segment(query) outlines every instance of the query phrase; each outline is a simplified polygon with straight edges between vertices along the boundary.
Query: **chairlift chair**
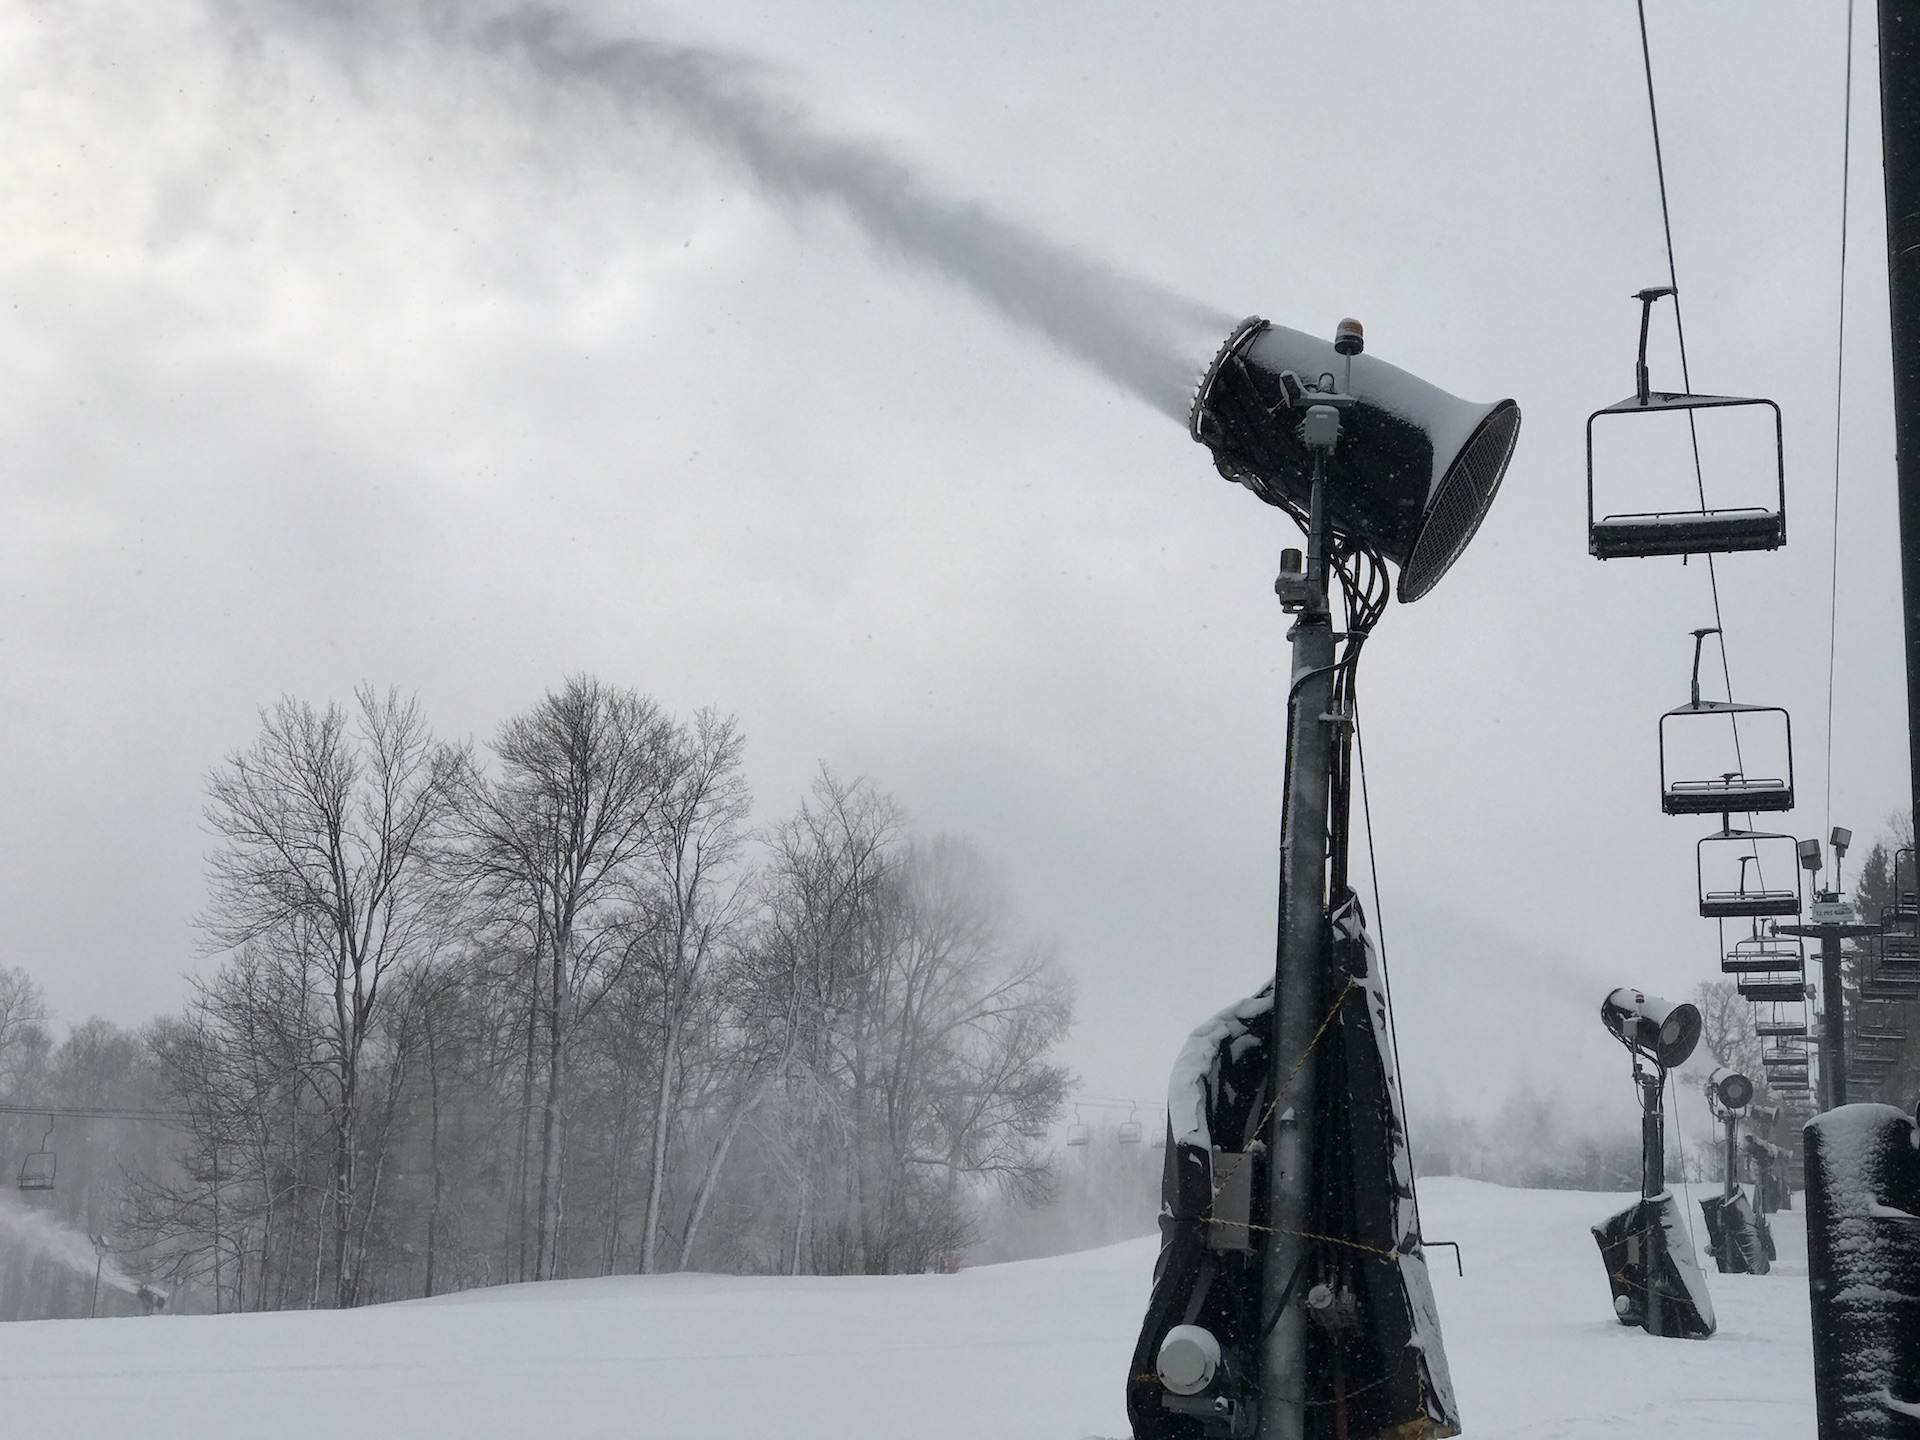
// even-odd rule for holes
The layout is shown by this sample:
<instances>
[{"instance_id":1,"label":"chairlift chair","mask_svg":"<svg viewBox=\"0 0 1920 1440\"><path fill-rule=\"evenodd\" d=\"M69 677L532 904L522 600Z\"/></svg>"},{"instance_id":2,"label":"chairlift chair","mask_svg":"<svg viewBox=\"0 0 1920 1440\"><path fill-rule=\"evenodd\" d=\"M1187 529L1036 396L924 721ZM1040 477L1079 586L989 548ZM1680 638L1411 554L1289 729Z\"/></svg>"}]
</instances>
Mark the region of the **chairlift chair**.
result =
<instances>
[{"instance_id":1,"label":"chairlift chair","mask_svg":"<svg viewBox=\"0 0 1920 1440\"><path fill-rule=\"evenodd\" d=\"M1080 1120L1078 1107L1076 1107L1074 1121L1068 1125L1066 1143L1070 1148L1090 1145L1090 1127Z\"/></svg>"},{"instance_id":2,"label":"chairlift chair","mask_svg":"<svg viewBox=\"0 0 1920 1440\"><path fill-rule=\"evenodd\" d=\"M1756 933L1737 942L1723 954L1721 965L1723 973L1735 975L1738 989L1743 998L1757 1002L1799 1002L1805 999L1805 960L1804 943L1800 938L1761 935L1756 924ZM1805 1034L1804 1024L1799 1027L1799 1033Z\"/></svg>"},{"instance_id":3,"label":"chairlift chair","mask_svg":"<svg viewBox=\"0 0 1920 1440\"><path fill-rule=\"evenodd\" d=\"M1708 918L1797 916L1801 907L1800 871L1797 840L1791 835L1735 829L1725 824L1720 832L1703 837L1696 846L1699 913ZM1728 886L1727 860L1738 863L1737 884ZM1795 882L1790 890L1777 882L1782 874L1790 874ZM1775 884L1767 885L1767 866L1772 865ZM1709 863L1717 873L1709 879Z\"/></svg>"},{"instance_id":4,"label":"chairlift chair","mask_svg":"<svg viewBox=\"0 0 1920 1440\"><path fill-rule=\"evenodd\" d=\"M1784 707L1706 700L1701 695L1700 668L1705 637L1721 633L1716 626L1693 630L1695 642L1689 702L1663 714L1658 729L1663 812L1670 815L1721 814L1788 811L1795 807L1790 714ZM1718 763L1732 762L1736 767L1710 776L1671 776L1682 760L1683 734L1696 750L1712 732L1706 727L1725 724L1732 746L1708 750ZM1748 751L1759 750L1759 764L1781 768L1781 776L1759 776L1742 773Z\"/></svg>"},{"instance_id":5,"label":"chairlift chair","mask_svg":"<svg viewBox=\"0 0 1920 1440\"><path fill-rule=\"evenodd\" d=\"M1855 1025L1852 1036L1861 1041L1879 1041L1883 1044L1907 1044L1907 1031L1898 1025Z\"/></svg>"},{"instance_id":6,"label":"chairlift chair","mask_svg":"<svg viewBox=\"0 0 1920 1440\"><path fill-rule=\"evenodd\" d=\"M56 1157L49 1144L54 1128L54 1119L50 1114L47 1118L47 1128L38 1149L25 1155L18 1175L17 1188L24 1192L52 1192L55 1188Z\"/></svg>"},{"instance_id":7,"label":"chairlift chair","mask_svg":"<svg viewBox=\"0 0 1920 1440\"><path fill-rule=\"evenodd\" d=\"M1635 395L1592 413L1587 423L1587 467L1590 552L1600 559L1722 553L1775 549L1785 543L1784 443L1780 407L1773 400L1652 390L1646 356L1653 302L1676 293L1671 287L1651 287L1636 294L1642 308ZM1711 509L1704 506L1652 512L1598 515L1595 502L1594 425L1603 417L1642 415L1678 411L1697 411L1761 406L1772 409L1775 434L1776 508L1746 507Z\"/></svg>"},{"instance_id":8,"label":"chairlift chair","mask_svg":"<svg viewBox=\"0 0 1920 1440\"><path fill-rule=\"evenodd\" d=\"M1132 1106L1128 1119L1120 1124L1117 1131L1118 1142L1125 1145L1136 1145L1141 1143L1143 1136L1143 1126L1137 1118L1137 1106Z\"/></svg>"},{"instance_id":9,"label":"chairlift chair","mask_svg":"<svg viewBox=\"0 0 1920 1440\"><path fill-rule=\"evenodd\" d=\"M1920 978L1902 979L1871 976L1860 981L1859 994L1863 1000L1905 1002L1920 999Z\"/></svg>"}]
</instances>

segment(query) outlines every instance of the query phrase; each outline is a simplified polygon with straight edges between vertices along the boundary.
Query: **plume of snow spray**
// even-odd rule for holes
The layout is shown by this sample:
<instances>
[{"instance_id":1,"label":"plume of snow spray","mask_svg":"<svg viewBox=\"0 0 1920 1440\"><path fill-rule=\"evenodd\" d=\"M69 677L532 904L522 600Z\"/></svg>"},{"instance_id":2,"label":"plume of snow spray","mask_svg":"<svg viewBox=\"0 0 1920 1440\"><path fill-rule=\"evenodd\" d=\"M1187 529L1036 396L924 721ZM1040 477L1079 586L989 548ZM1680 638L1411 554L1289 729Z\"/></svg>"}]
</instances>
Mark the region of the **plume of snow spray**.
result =
<instances>
[{"instance_id":1,"label":"plume of snow spray","mask_svg":"<svg viewBox=\"0 0 1920 1440\"><path fill-rule=\"evenodd\" d=\"M87 1236L44 1212L28 1208L0 1195L0 1245L16 1246L53 1260L91 1280L97 1263L101 1282L131 1295L139 1294L140 1286L122 1272L109 1260L100 1259L91 1240Z\"/></svg>"},{"instance_id":2,"label":"plume of snow spray","mask_svg":"<svg viewBox=\"0 0 1920 1440\"><path fill-rule=\"evenodd\" d=\"M727 51L598 33L576 16L547 7L512 8L479 18L465 5L437 5L417 12L436 43L516 59L569 93L594 86L625 110L667 117L741 167L764 197L782 208L835 207L850 217L881 253L941 275L1009 321L1043 338L1184 424L1198 370L1238 318L1086 257L979 203L942 193L875 142L824 132L799 103L764 84L764 67ZM347 42L396 23L393 11L352 0L296 0L296 7Z\"/></svg>"}]
</instances>

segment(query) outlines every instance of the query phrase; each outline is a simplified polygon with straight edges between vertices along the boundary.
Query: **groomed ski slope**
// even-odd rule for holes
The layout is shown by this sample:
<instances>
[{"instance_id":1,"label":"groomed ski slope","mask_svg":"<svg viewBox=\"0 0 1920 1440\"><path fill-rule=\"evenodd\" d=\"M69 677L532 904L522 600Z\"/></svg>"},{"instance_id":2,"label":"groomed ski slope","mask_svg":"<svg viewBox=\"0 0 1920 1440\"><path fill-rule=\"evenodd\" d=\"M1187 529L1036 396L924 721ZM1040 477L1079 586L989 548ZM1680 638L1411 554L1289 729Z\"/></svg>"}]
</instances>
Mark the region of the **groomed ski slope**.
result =
<instances>
[{"instance_id":1,"label":"groomed ski slope","mask_svg":"<svg viewBox=\"0 0 1920 1440\"><path fill-rule=\"evenodd\" d=\"M686 1437L690 1440L1069 1440L1127 1435L1120 1390L1148 1287L1155 1241L1145 1239L1076 1255L933 1276L866 1278L629 1277L514 1286L348 1312L41 1322L0 1326L0 1427L6 1435L254 1440L254 1436L568 1440L572 1437ZM1607 1284L1588 1228L1630 1196L1511 1190L1455 1178L1422 1182L1426 1233L1462 1243L1467 1275L1458 1278L1444 1249L1429 1253L1466 1434L1484 1440L1606 1440L1736 1434L1747 1440L1802 1440L1814 1430L1803 1220L1798 1212L1774 1217L1781 1261L1770 1277L1709 1275L1720 1331L1711 1341L1654 1340L1611 1322Z\"/></svg>"}]
</instances>

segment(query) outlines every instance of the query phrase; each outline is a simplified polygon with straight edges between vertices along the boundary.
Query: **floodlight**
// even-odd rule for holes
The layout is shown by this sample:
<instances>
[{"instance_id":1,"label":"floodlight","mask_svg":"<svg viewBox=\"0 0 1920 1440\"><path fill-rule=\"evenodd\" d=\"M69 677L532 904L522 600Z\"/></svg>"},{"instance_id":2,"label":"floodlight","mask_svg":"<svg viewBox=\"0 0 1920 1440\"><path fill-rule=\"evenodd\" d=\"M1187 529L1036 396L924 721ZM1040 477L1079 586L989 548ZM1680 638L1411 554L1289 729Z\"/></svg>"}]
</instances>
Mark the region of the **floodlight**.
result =
<instances>
[{"instance_id":1,"label":"floodlight","mask_svg":"<svg viewBox=\"0 0 1920 1440\"><path fill-rule=\"evenodd\" d=\"M1200 383L1191 414L1191 434L1212 451L1219 472L1306 524L1314 474L1313 434L1303 434L1304 423L1325 427L1311 412L1323 405L1339 407L1339 446L1327 462L1327 512L1334 534L1371 548L1400 567L1398 594L1403 603L1420 599L1436 584L1474 536L1506 472L1519 433L1520 411L1510 398L1489 405L1466 401L1362 352L1359 323L1343 321L1334 344L1251 316L1233 332Z\"/></svg>"},{"instance_id":2,"label":"floodlight","mask_svg":"<svg viewBox=\"0 0 1920 1440\"><path fill-rule=\"evenodd\" d=\"M1837 859L1843 859L1850 845L1851 839L1851 830L1837 826L1832 829L1830 837L1830 843Z\"/></svg>"},{"instance_id":3,"label":"floodlight","mask_svg":"<svg viewBox=\"0 0 1920 1440\"><path fill-rule=\"evenodd\" d=\"M1803 868L1810 872L1817 872L1823 868L1821 842L1816 838L1810 838L1799 842L1798 851L1800 862Z\"/></svg>"},{"instance_id":4,"label":"floodlight","mask_svg":"<svg viewBox=\"0 0 1920 1440\"><path fill-rule=\"evenodd\" d=\"M1702 1029L1702 1019L1697 1007L1684 1002L1677 1005L1626 986L1609 993L1600 1012L1607 1027L1626 1047L1666 1070L1684 1063L1697 1045Z\"/></svg>"}]
</instances>

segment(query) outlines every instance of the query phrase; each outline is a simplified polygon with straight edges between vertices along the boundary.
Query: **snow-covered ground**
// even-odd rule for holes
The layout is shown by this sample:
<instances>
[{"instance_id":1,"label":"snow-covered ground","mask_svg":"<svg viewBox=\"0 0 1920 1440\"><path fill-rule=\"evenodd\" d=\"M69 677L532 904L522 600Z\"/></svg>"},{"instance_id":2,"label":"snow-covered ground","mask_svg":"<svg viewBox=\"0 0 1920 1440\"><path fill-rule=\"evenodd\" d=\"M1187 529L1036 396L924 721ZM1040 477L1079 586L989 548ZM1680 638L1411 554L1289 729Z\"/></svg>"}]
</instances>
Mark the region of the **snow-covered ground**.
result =
<instances>
[{"instance_id":1,"label":"snow-covered ground","mask_svg":"<svg viewBox=\"0 0 1920 1440\"><path fill-rule=\"evenodd\" d=\"M535 1437L687 1437L700 1440L968 1440L1126 1435L1121 1387L1147 1292L1155 1241L1144 1239L1078 1255L974 1269L954 1276L798 1280L701 1276L634 1277L515 1286L349 1312L18 1323L0 1328L0 1407L6 1435L242 1440L254 1437ZM1445 1335L1468 1436L1538 1440L1738 1434L1745 1440L1798 1439L1814 1431L1803 1221L1798 1212L1773 1217L1781 1258L1771 1277L1709 1276L1720 1332L1708 1341L1655 1340L1612 1322L1606 1280L1588 1228L1630 1196L1509 1190L1462 1179L1428 1179L1420 1189L1427 1233L1462 1243L1467 1274L1457 1277L1444 1249L1430 1252Z\"/></svg>"}]
</instances>

